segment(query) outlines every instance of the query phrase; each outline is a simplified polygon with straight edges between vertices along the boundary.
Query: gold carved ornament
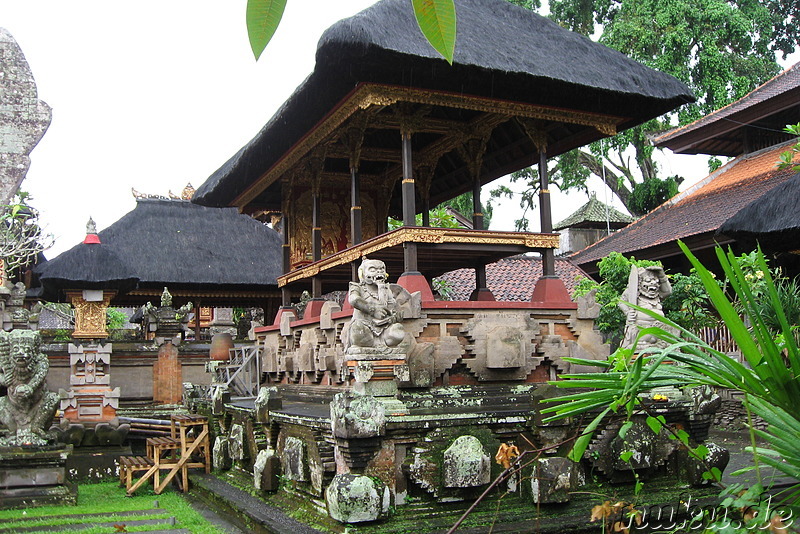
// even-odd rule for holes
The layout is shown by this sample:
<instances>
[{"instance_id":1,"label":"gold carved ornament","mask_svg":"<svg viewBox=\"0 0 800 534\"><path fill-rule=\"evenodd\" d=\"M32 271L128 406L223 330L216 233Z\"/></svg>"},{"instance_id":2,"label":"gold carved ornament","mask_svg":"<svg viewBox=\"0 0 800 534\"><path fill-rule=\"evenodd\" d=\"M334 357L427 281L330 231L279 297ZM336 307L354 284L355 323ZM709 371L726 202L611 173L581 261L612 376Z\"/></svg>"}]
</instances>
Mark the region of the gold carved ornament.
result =
<instances>
[{"instance_id":1,"label":"gold carved ornament","mask_svg":"<svg viewBox=\"0 0 800 534\"><path fill-rule=\"evenodd\" d=\"M107 333L106 324L107 316L106 312L113 294L104 292L102 301L86 301L83 297L83 292L68 292L67 294L75 310L75 327L72 336L76 338L89 338L98 339L107 337Z\"/></svg>"},{"instance_id":2,"label":"gold carved ornament","mask_svg":"<svg viewBox=\"0 0 800 534\"><path fill-rule=\"evenodd\" d=\"M282 287L288 284L314 276L326 270L357 261L362 257L408 242L434 244L453 243L518 245L533 249L556 249L559 245L559 234L545 234L510 232L424 227L402 227L391 232L369 240L327 257L319 261L278 277L278 286Z\"/></svg>"}]
</instances>

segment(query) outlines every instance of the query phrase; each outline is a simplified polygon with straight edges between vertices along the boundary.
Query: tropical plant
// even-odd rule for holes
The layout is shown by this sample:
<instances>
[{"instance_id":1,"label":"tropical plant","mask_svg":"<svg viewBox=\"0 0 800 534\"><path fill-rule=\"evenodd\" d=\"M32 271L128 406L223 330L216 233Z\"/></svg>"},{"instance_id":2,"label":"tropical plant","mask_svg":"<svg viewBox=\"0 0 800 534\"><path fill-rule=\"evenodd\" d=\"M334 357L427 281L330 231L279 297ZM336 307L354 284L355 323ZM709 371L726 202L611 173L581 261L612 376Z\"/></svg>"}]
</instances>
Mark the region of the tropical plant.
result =
<instances>
[{"instance_id":1,"label":"tropical plant","mask_svg":"<svg viewBox=\"0 0 800 534\"><path fill-rule=\"evenodd\" d=\"M429 221L431 227L448 228L459 228L460 225L458 221L454 216L447 212L446 206L443 204L429 211ZM387 226L389 230L395 230L403 226L403 222L399 220L389 217ZM422 214L417 214L415 220L415 225L422 226L423 223Z\"/></svg>"},{"instance_id":2,"label":"tropical plant","mask_svg":"<svg viewBox=\"0 0 800 534\"><path fill-rule=\"evenodd\" d=\"M128 317L120 308L111 307L106 309L106 325L109 330L118 330L123 328L128 321Z\"/></svg>"},{"instance_id":3,"label":"tropical plant","mask_svg":"<svg viewBox=\"0 0 800 534\"><path fill-rule=\"evenodd\" d=\"M653 335L668 343L666 349L650 349L634 357L635 349L619 349L604 362L570 359L573 363L601 367L601 372L566 376L552 385L563 388L579 388L583 391L558 398L560 405L545 408L550 420L587 413L596 414L584 433L575 442L570 457L576 460L580 459L600 422L611 413L622 413L629 417L638 412L648 413L644 395L653 388L661 386L688 387L706 385L742 392L748 419L748 426L758 483L762 484L760 466L767 465L796 480L789 494L790 499L800 496L800 405L800 350L793 334L793 328L781 306L780 296L761 252L756 253L756 264L764 274L766 293L763 299L756 299L734 253L717 249L717 256L732 290L741 304L738 308L725 294L713 274L697 260L683 243L679 243L695 269L714 307L728 328L741 351L743 363L713 348L689 330L650 311L636 307L640 311L660 319L677 333L659 327L643 328L638 336ZM776 336L760 315L763 306L758 300L767 301L774 311L780 334ZM759 430L753 424L753 416L758 416L768 423L767 430ZM653 428L663 423L650 416L647 421ZM758 447L756 437L765 440L768 447Z\"/></svg>"},{"instance_id":4,"label":"tropical plant","mask_svg":"<svg viewBox=\"0 0 800 534\"><path fill-rule=\"evenodd\" d=\"M800 172L800 164L793 163L794 159L800 152L800 141L799 141L789 149L781 154L778 166L781 169L792 169L797 172ZM800 137L800 123L789 125L784 128L784 131L793 135Z\"/></svg>"},{"instance_id":5,"label":"tropical plant","mask_svg":"<svg viewBox=\"0 0 800 534\"><path fill-rule=\"evenodd\" d=\"M619 307L620 298L626 288L631 267L661 266L660 262L648 260L637 260L633 257L627 258L619 252L613 252L598 262L600 283L587 279L579 281L575 293L575 297L584 295L594 288L598 288L595 299L600 306L599 316L596 321L597 327L612 344L620 339L626 322L625 315ZM696 332L701 328L718 325L718 319L710 306L708 295L694 269L687 276L679 273L669 275L672 287L672 294L663 301L663 311L666 316L680 325Z\"/></svg>"}]
</instances>

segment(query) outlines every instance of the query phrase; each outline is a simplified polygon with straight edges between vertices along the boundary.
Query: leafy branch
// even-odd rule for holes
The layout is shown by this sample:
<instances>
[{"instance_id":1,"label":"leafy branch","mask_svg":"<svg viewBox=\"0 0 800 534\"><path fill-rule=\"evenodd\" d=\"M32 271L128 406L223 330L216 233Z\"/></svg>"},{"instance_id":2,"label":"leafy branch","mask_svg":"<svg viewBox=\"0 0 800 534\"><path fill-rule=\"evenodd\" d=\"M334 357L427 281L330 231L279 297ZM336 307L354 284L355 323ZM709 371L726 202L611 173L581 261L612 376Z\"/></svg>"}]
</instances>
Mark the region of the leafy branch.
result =
<instances>
[{"instance_id":1,"label":"leafy branch","mask_svg":"<svg viewBox=\"0 0 800 534\"><path fill-rule=\"evenodd\" d=\"M53 245L54 237L50 234L45 233L39 223L39 212L26 203L30 198L28 194L19 191L8 205L0 205L0 258L6 273L10 273L19 268L23 268L34 262L38 254Z\"/></svg>"},{"instance_id":2,"label":"leafy branch","mask_svg":"<svg viewBox=\"0 0 800 534\"><path fill-rule=\"evenodd\" d=\"M778 168L782 170L790 169L800 173L800 163L795 164L793 162L795 158L800 152L800 140L795 145L788 150L781 153L779 159ZM800 123L793 125L789 125L784 128L784 131L793 135L800 137Z\"/></svg>"}]
</instances>

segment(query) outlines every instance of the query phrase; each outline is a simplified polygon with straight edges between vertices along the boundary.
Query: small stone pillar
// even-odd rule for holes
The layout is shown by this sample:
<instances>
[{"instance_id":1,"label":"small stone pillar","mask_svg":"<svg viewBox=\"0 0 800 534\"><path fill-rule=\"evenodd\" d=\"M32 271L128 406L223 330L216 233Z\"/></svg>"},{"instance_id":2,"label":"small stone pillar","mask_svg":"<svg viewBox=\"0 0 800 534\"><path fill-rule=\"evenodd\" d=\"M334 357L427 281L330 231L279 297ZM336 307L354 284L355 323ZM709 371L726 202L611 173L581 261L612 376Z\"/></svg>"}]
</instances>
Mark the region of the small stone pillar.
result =
<instances>
[{"instance_id":1,"label":"small stone pillar","mask_svg":"<svg viewBox=\"0 0 800 534\"><path fill-rule=\"evenodd\" d=\"M167 404L179 404L182 400L183 386L181 365L178 356L179 351L177 346L173 344L172 340L167 340L160 346L157 360L153 367L153 398L155 402Z\"/></svg>"},{"instance_id":2,"label":"small stone pillar","mask_svg":"<svg viewBox=\"0 0 800 534\"><path fill-rule=\"evenodd\" d=\"M215 308L213 318L209 326L210 333L212 337L217 334L226 333L236 338L238 332L234 321L233 312L233 308Z\"/></svg>"}]
</instances>

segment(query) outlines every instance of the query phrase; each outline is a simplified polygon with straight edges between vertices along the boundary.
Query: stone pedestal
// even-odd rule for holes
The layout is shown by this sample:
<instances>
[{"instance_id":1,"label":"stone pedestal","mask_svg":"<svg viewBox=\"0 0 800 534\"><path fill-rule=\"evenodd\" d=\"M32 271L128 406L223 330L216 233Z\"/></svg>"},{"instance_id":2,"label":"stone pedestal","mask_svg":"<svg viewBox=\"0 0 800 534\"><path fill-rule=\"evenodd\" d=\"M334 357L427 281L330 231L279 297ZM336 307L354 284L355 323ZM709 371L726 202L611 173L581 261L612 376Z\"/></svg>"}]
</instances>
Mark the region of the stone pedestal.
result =
<instances>
[{"instance_id":1,"label":"stone pedestal","mask_svg":"<svg viewBox=\"0 0 800 534\"><path fill-rule=\"evenodd\" d=\"M0 509L18 508L49 505L74 505L77 501L77 487L67 481L67 461L73 447L61 445L34 447L0 447Z\"/></svg>"},{"instance_id":2,"label":"stone pedestal","mask_svg":"<svg viewBox=\"0 0 800 534\"><path fill-rule=\"evenodd\" d=\"M237 334L237 330L233 315L233 308L214 308L214 316L209 326L209 331L212 336L223 333L229 334L235 338Z\"/></svg>"},{"instance_id":3,"label":"stone pedestal","mask_svg":"<svg viewBox=\"0 0 800 534\"><path fill-rule=\"evenodd\" d=\"M179 404L182 400L183 387L182 382L182 371L178 355L178 347L174 345L171 341L165 341L161 346L159 350L158 358L153 367L153 398L155 402L167 404Z\"/></svg>"},{"instance_id":4,"label":"stone pedestal","mask_svg":"<svg viewBox=\"0 0 800 534\"><path fill-rule=\"evenodd\" d=\"M70 391L59 390L60 402L60 408L64 413L65 418L73 422L89 423L108 422L115 418L119 403L120 392L119 388L111 389L110 384L110 369L112 345L77 345L71 344L67 347L70 354Z\"/></svg>"}]
</instances>

